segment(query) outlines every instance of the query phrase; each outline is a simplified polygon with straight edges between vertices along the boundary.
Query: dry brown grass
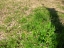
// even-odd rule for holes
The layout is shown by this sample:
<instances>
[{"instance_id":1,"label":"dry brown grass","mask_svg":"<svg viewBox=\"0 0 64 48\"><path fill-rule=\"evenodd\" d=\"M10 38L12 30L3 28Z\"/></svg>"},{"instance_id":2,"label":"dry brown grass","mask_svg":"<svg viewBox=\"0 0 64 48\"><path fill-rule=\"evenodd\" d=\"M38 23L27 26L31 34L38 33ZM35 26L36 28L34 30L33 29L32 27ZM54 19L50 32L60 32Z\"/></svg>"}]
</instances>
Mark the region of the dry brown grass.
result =
<instances>
[{"instance_id":1,"label":"dry brown grass","mask_svg":"<svg viewBox=\"0 0 64 48\"><path fill-rule=\"evenodd\" d=\"M44 6L48 8L55 8L57 11L62 12L64 13L64 10L61 9L57 7L58 2L60 5L59 6L63 4L59 1L57 0L7 0L3 1L5 0L0 0L1 7L0 12L0 25L4 25L7 29L7 30L11 28L15 25L18 25L17 20L18 22L18 19L24 15L29 15L33 9L39 7L40 6ZM12 21L8 23L3 22L5 21L7 17L12 17ZM1 37L0 35L0 38L4 36L2 35L5 33L0 33ZM20 14L20 16L19 17L15 16L17 15ZM20 13L17 13L18 12ZM6 32L7 32L7 31L6 30Z\"/></svg>"}]
</instances>

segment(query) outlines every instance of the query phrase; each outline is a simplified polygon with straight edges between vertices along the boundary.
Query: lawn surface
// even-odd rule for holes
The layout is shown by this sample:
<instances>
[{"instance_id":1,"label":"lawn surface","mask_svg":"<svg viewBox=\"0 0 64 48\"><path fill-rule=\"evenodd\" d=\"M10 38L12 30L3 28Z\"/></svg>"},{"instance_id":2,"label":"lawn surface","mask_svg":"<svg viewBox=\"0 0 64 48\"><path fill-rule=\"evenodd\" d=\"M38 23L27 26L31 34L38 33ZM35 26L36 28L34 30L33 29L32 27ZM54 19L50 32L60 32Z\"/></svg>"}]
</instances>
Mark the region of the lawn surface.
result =
<instances>
[{"instance_id":1,"label":"lawn surface","mask_svg":"<svg viewBox=\"0 0 64 48\"><path fill-rule=\"evenodd\" d=\"M45 1L43 0L0 0L0 48L64 48L63 44L64 46L64 8L63 4L64 5L62 0L57 0L59 1L53 0L48 0L50 1L46 0Z\"/></svg>"}]
</instances>

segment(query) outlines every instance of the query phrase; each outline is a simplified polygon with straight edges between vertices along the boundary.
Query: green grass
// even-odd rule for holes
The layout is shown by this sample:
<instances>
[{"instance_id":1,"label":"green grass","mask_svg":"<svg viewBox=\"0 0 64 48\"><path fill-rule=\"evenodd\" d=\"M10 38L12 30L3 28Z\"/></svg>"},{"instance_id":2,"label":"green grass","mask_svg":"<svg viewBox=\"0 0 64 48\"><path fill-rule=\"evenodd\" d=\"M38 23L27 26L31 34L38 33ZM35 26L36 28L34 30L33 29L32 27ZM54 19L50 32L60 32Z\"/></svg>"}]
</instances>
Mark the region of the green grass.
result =
<instances>
[{"instance_id":1,"label":"green grass","mask_svg":"<svg viewBox=\"0 0 64 48\"><path fill-rule=\"evenodd\" d=\"M54 26L52 25L50 19L50 15L47 9L42 7L39 7L33 10L33 13L32 13L28 16L27 17L19 18L18 21L17 21L20 26L19 29L17 26L16 29L16 30L12 30L14 29L15 29L15 27L11 30L13 31L11 32L16 32L11 34L15 34L13 35L7 38L9 38L9 39L1 43L0 48L55 48L56 40L55 41L56 37L56 36L54 32L55 30ZM5 21L8 22L12 21L9 19L12 19L8 17ZM17 31L20 32L20 36L17 32ZM21 32L21 30L22 30L22 31ZM10 31L9 30L9 32L10 32ZM13 37L12 38L12 36L13 36ZM53 40L54 40L54 41L53 42Z\"/></svg>"},{"instance_id":2,"label":"green grass","mask_svg":"<svg viewBox=\"0 0 64 48\"><path fill-rule=\"evenodd\" d=\"M57 39L57 35L58 35L58 38L60 38L60 36L62 40L64 35L63 33L61 34L56 34L54 31L55 31L55 26L51 23L50 14L52 14L48 11L50 10L48 10L44 7L38 7L36 8L28 15L25 14L25 11L29 10L29 7L25 6L21 6L22 4L22 2L17 2L11 1L10 3L10 1L6 3L6 2L7 0L6 1L2 0L3 1L5 2L1 2L0 6L1 4L0 9L2 11L1 9L4 9L4 6L8 11L8 13L4 14L6 16L3 20L4 25L0 25L0 30L1 32L5 32L6 34L6 39L2 40L0 40L0 48L56 48L56 47L58 43ZM63 19L64 17L63 18L64 14L60 13L57 14L62 17ZM9 6L5 6L8 4L9 4ZM13 23L14 21L14 25L10 25L13 24L12 21ZM61 41L60 39L59 43ZM62 45L61 42L60 44ZM7 12L6 10L5 12ZM11 26L13 27L10 27Z\"/></svg>"},{"instance_id":3,"label":"green grass","mask_svg":"<svg viewBox=\"0 0 64 48\"><path fill-rule=\"evenodd\" d=\"M54 34L55 29L53 25L52 26L50 20L49 16L50 18L49 12L45 9L47 8L41 8L43 7L39 8L41 7L37 8L34 10L34 14L31 14L29 15L31 19L30 21L28 16L27 19L27 20L28 21L24 22L23 26L21 23L22 27L22 29L23 29L28 32L26 34L28 35L25 36L24 34L24 40L26 41L23 41L24 47L25 48L54 48L55 47L54 44L57 43L52 41L53 39L55 41L55 32Z\"/></svg>"}]
</instances>

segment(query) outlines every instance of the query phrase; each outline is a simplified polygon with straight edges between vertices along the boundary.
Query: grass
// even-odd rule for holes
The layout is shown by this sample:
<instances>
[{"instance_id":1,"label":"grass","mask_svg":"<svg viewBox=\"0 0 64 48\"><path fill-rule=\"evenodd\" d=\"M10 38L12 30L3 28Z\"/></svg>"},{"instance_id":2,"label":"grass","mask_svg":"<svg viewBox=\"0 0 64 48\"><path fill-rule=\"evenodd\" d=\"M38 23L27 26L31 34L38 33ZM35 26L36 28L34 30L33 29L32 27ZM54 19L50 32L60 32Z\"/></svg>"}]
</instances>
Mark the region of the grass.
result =
<instances>
[{"instance_id":1,"label":"grass","mask_svg":"<svg viewBox=\"0 0 64 48\"><path fill-rule=\"evenodd\" d=\"M11 32L12 36L9 35L10 36L9 39L4 42L4 44L3 43L1 43L2 45L1 45L1 48L17 48L17 47L20 48L20 47L23 47L23 48L36 48L37 47L37 48L46 48L47 47L47 48L51 48L51 47L54 48L54 44L56 43L51 40L55 40L55 33L54 32L55 29L53 25L51 25L51 21L50 21L50 14L49 14L48 10L46 10L46 8L43 8L43 7L38 7L38 8L36 8L35 10L33 10L33 13L26 17L20 18L18 19L18 21L17 21L19 25L16 25L17 27L15 27L13 26L13 27L11 27L11 29L8 30L9 34ZM5 21L7 23L10 22L12 20L10 17L7 17ZM20 27L18 27L20 25ZM21 33L19 34L19 32ZM31 19L29 20L29 19ZM12 36L14 36L12 37ZM35 38L37 38L35 39ZM14 33L13 33L14 32ZM53 37L54 37L54 38ZM54 43L54 44L53 43Z\"/></svg>"},{"instance_id":2,"label":"grass","mask_svg":"<svg viewBox=\"0 0 64 48\"><path fill-rule=\"evenodd\" d=\"M55 31L56 29L54 24L52 24L50 17L50 13L51 14L47 8L43 7L38 7L32 10L29 15L25 15L27 14L24 12L29 10L29 7L25 6L26 5L22 6L22 2L17 2L11 1L9 0L10 1L6 3L4 0L1 0L5 2L1 2L1 4L0 3L1 6L0 7L1 13L3 8L4 11L4 9L9 11L8 12L6 11L3 13L6 17L1 21L5 24L1 25L0 26L0 32L5 32L6 34L6 38L2 40L0 40L0 48L56 48L58 44L57 38L57 34L58 35L60 36L58 38L62 37L61 39L62 39L64 38L62 36L64 35L60 34L62 35L55 33ZM57 14L63 18L64 14L60 13ZM55 16L53 15L51 15L51 16ZM62 45L61 42L60 44ZM7 0L5 0L7 1L9 1ZM8 4L10 5L7 5Z\"/></svg>"}]
</instances>

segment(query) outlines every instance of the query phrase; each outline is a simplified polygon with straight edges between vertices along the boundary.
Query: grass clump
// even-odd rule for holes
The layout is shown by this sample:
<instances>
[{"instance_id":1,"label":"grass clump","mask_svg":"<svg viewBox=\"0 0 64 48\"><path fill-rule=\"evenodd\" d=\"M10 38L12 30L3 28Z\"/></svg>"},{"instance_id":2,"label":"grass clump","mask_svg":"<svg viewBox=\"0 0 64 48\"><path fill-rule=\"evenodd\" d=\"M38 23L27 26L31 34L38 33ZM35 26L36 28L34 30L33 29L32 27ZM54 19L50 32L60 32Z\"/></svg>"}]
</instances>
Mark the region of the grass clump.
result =
<instances>
[{"instance_id":1,"label":"grass clump","mask_svg":"<svg viewBox=\"0 0 64 48\"><path fill-rule=\"evenodd\" d=\"M43 7L39 8L41 7L35 9L33 14L32 14L27 17L27 21L22 25L22 29L25 29L23 30L27 32L24 36L26 37L22 38L26 41L23 41L24 47L25 48L55 48L56 42L55 41L56 37L54 31L55 31L55 27L52 25L49 17L50 17L49 12L45 9L47 8L41 8ZM31 18L31 20L28 19ZM30 16L30 17L29 18L29 16ZM26 34L27 34L27 35L26 36Z\"/></svg>"}]
</instances>

